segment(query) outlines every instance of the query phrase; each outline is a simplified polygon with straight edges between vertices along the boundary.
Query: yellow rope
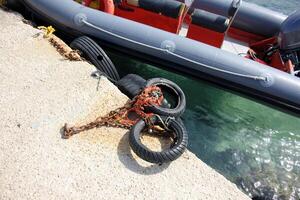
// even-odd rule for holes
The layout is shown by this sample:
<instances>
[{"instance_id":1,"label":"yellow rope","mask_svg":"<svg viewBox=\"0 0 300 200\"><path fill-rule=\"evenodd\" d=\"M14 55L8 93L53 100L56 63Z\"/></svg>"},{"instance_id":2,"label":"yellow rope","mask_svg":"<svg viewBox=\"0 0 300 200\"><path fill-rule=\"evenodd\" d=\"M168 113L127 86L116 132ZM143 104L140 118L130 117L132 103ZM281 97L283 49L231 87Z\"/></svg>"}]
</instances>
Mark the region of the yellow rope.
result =
<instances>
[{"instance_id":1,"label":"yellow rope","mask_svg":"<svg viewBox=\"0 0 300 200\"><path fill-rule=\"evenodd\" d=\"M39 26L38 28L39 30L43 30L44 32L44 38L47 38L55 32L55 29L51 26L45 27L47 26Z\"/></svg>"}]
</instances>

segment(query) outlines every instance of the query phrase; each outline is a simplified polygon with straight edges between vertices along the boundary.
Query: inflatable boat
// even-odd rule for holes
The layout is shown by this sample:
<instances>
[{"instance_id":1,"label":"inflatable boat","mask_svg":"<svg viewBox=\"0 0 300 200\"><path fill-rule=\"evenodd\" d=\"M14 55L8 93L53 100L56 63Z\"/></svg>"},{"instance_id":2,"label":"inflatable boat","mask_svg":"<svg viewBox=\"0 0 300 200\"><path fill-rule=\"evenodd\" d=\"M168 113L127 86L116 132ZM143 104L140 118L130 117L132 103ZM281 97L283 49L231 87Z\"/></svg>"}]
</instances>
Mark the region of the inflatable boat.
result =
<instances>
[{"instance_id":1,"label":"inflatable boat","mask_svg":"<svg viewBox=\"0 0 300 200\"><path fill-rule=\"evenodd\" d=\"M270 104L298 114L300 113L300 56L300 12L296 12L288 16L239 0L196 0L192 2L184 2L172 0L82 0L6 0L7 4L21 3L28 10L35 15L71 36L75 37L86 35L92 38L100 44L105 45L127 56L131 56L176 72L185 74L214 83L225 88L242 93Z\"/></svg>"}]
</instances>

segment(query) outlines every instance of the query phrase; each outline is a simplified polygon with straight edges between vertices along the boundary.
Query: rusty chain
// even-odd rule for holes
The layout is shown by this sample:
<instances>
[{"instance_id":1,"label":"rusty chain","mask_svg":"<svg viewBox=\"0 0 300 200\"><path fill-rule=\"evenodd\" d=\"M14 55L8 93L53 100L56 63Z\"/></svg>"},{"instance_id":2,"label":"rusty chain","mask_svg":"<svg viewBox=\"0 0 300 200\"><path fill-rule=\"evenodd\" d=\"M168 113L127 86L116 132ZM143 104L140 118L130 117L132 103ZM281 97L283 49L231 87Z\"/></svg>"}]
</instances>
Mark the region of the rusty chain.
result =
<instances>
[{"instance_id":1,"label":"rusty chain","mask_svg":"<svg viewBox=\"0 0 300 200\"><path fill-rule=\"evenodd\" d=\"M156 86L151 86L146 88L137 96L132 100L128 102L122 107L110 112L108 115L102 117L98 117L96 120L85 125L69 127L66 123L63 128L63 138L67 139L76 134L89 130L96 128L103 127L103 126L110 127L129 129L141 118L145 120L147 124L151 125L151 121L150 118L155 114L151 113L144 113L144 107L155 104L160 106L163 100L163 96L162 92L160 88ZM135 119L130 119L128 115L131 112L135 112L139 117Z\"/></svg>"}]
</instances>

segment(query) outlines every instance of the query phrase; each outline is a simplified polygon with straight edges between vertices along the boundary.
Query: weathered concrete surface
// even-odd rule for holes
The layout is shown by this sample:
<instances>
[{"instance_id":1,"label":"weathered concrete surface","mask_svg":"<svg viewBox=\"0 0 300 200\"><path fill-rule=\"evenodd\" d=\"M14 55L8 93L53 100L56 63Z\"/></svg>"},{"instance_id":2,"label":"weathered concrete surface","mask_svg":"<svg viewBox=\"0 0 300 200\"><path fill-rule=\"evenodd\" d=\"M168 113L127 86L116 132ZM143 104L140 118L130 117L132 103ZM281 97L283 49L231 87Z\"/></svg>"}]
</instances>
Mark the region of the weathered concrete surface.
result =
<instances>
[{"instance_id":1,"label":"weathered concrete surface","mask_svg":"<svg viewBox=\"0 0 300 200\"><path fill-rule=\"evenodd\" d=\"M181 158L169 165L156 166L143 161L131 152L128 143L126 130L106 128L94 130L74 136L68 140L61 139L60 129L65 122L76 123L91 120L100 114L104 114L124 104L128 100L106 78L101 79L98 90L96 89L98 81L90 77L94 67L86 63L65 61L42 37L36 38L32 37L39 31L23 23L20 17L0 10L0 114L0 199L172 199L233 199L240 200L248 198L227 180L198 159L190 152L185 153Z\"/></svg>"}]
</instances>

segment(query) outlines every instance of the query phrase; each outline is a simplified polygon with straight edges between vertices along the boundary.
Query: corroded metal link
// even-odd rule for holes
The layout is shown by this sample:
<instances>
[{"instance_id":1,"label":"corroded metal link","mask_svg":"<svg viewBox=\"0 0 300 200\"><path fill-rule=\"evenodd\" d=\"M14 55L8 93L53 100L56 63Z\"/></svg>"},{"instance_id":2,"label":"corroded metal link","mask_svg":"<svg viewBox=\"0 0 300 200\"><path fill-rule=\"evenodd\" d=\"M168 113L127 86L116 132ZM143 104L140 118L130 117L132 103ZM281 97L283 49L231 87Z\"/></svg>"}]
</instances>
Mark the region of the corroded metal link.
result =
<instances>
[{"instance_id":1,"label":"corroded metal link","mask_svg":"<svg viewBox=\"0 0 300 200\"><path fill-rule=\"evenodd\" d=\"M144 106L153 104L157 105L161 105L163 98L162 92L160 88L156 86L151 86L144 89L142 93L134 98L134 100L128 102L122 107L110 112L109 114L103 117L98 117L96 120L85 125L76 127L77 126L69 127L66 123L63 129L63 138L67 139L74 135L91 129L103 127L103 126L110 127L129 129L140 119L144 119L147 124L151 125L151 120L148 119L154 115L151 113L149 114L144 112ZM134 111L140 118L133 120L128 118L128 113Z\"/></svg>"}]
</instances>

